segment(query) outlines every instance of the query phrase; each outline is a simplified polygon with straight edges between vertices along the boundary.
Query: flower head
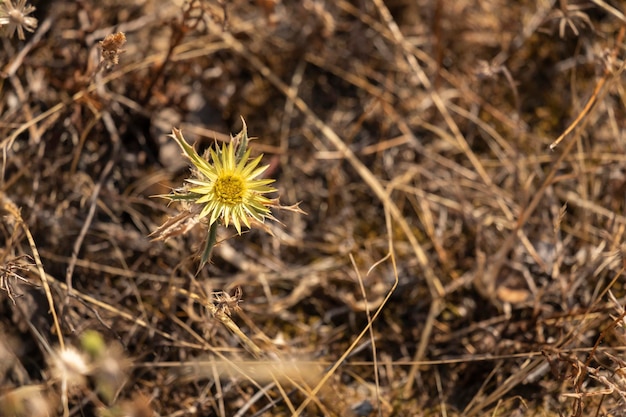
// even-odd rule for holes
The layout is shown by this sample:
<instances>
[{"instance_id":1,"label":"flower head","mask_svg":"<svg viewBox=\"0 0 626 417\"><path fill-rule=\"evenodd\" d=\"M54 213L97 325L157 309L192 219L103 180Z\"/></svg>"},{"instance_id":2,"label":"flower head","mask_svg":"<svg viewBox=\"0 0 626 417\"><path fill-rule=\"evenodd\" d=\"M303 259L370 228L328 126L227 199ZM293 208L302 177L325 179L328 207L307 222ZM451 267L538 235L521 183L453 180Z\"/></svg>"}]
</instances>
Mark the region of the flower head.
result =
<instances>
[{"instance_id":1,"label":"flower head","mask_svg":"<svg viewBox=\"0 0 626 417\"><path fill-rule=\"evenodd\" d=\"M243 137L245 142L236 146L234 139L229 143L210 151L210 162L206 159L201 157L186 141L179 130L174 129L172 135L194 167L194 177L186 180L191 186L186 190L186 194L178 197L201 206L199 219L208 218L210 226L220 219L226 227L232 223L240 235L243 224L250 229L252 219L261 223L267 218L272 218L269 208L274 202L264 195L277 190L269 185L275 180L258 178L269 166L259 166L262 155L250 161L250 150L245 148L247 144L247 138L244 125L244 131L236 138Z\"/></svg>"},{"instance_id":2,"label":"flower head","mask_svg":"<svg viewBox=\"0 0 626 417\"><path fill-rule=\"evenodd\" d=\"M31 12L35 11L35 7L26 4L26 0L17 0L17 4L13 5L13 0L0 0L0 34L4 34L8 37L12 37L17 30L19 40L25 40L24 29L32 33L36 29L38 22L36 18L28 16Z\"/></svg>"},{"instance_id":3,"label":"flower head","mask_svg":"<svg viewBox=\"0 0 626 417\"><path fill-rule=\"evenodd\" d=\"M278 199L270 199L265 195L277 190L269 185L275 180L259 178L267 169L269 165L259 166L262 155L251 160L245 121L242 117L243 130L228 143L207 152L203 158L187 143L180 130L173 128L171 137L173 137L193 166L191 176L183 187L173 190L171 194L158 196L183 203L181 212L167 220L151 234L154 240L165 240L188 232L204 219L209 226L206 240L200 256L200 263L198 271L210 260L212 249L217 243L217 230L220 223L226 226L233 224L240 235L242 226L261 228L272 235L272 230L263 223L265 219L277 220L270 213L270 208L281 209L305 214L296 204L291 206L280 206Z\"/></svg>"}]
</instances>

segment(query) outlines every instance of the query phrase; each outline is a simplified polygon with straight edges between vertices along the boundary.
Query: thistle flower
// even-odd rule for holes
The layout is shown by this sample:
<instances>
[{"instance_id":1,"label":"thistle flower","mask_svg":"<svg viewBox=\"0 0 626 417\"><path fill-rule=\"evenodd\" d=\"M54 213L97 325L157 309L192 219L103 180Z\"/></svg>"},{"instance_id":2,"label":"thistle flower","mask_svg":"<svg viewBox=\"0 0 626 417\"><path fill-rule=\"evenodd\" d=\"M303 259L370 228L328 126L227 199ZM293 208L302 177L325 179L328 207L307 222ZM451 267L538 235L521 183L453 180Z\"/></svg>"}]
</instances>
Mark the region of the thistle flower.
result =
<instances>
[{"instance_id":1,"label":"thistle flower","mask_svg":"<svg viewBox=\"0 0 626 417\"><path fill-rule=\"evenodd\" d=\"M262 155L250 161L250 151L247 147L247 137L244 124L244 130L229 143L210 151L210 162L200 156L185 140L180 130L174 128L172 135L194 167L194 177L186 180L192 186L187 189L183 199L201 206L198 219L208 218L210 227L220 219L226 227L232 223L241 236L242 225L251 228L251 220L255 220L262 224L266 218L272 218L269 207L273 204L272 200L263 195L277 191L270 185L274 179L257 179L269 166L265 165L259 167ZM235 144L237 138L243 139L238 148Z\"/></svg>"},{"instance_id":2,"label":"thistle flower","mask_svg":"<svg viewBox=\"0 0 626 417\"><path fill-rule=\"evenodd\" d=\"M187 143L180 130L174 128L170 137L174 138L192 165L192 176L186 180L185 186L174 190L171 194L158 196L183 203L181 212L168 220L151 234L154 240L166 240L174 236L184 234L203 221L209 225L208 235L201 255L200 269L209 261L211 252L217 241L217 227L219 223L227 227L231 224L235 226L237 233L241 236L243 226L249 228L256 227L264 230L271 234L271 230L264 223L265 219L277 220L271 214L271 208L282 209L304 214L297 204L290 206L281 206L277 199L270 199L265 195L276 191L270 184L275 180L258 178L268 169L268 165L259 166L262 155L251 160L245 121L243 120L243 130L228 143L209 151L203 158Z\"/></svg>"},{"instance_id":3,"label":"thistle flower","mask_svg":"<svg viewBox=\"0 0 626 417\"><path fill-rule=\"evenodd\" d=\"M17 30L19 40L24 40L25 38L24 29L33 33L37 26L38 22L36 18L28 16L31 12L35 11L35 7L26 4L26 0L17 0L17 4L13 5L13 0L0 0L0 34L4 35L11 38Z\"/></svg>"}]
</instances>

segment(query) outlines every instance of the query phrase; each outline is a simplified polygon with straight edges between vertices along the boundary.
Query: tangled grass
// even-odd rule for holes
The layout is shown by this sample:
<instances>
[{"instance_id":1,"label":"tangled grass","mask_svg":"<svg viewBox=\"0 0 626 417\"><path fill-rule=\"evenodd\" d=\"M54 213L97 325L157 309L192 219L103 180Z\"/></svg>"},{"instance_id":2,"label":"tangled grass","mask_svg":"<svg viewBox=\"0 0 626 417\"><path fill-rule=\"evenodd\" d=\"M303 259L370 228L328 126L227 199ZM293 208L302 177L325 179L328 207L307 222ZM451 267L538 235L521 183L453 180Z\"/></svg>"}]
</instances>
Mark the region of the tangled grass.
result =
<instances>
[{"instance_id":1,"label":"tangled grass","mask_svg":"<svg viewBox=\"0 0 626 417\"><path fill-rule=\"evenodd\" d=\"M0 415L14 416L262 416L591 416L625 416L624 306L626 154L623 69L625 22L623 4L617 1L319 0L220 0L48 1L0 0L0 143L2 148L0 254ZM227 148L231 133L242 131L241 116L256 139L248 144L252 161L262 153L264 170L255 181L271 178L277 193L262 199L264 220L270 199L278 197L293 210L271 211L278 221L235 231L212 215L180 218L180 207L152 197L174 193L191 172L178 144L167 135L180 127L199 156ZM250 220L244 211L229 219L240 226ZM206 256L207 229L213 237L210 263ZM169 240L150 239L167 225Z\"/></svg>"}]
</instances>

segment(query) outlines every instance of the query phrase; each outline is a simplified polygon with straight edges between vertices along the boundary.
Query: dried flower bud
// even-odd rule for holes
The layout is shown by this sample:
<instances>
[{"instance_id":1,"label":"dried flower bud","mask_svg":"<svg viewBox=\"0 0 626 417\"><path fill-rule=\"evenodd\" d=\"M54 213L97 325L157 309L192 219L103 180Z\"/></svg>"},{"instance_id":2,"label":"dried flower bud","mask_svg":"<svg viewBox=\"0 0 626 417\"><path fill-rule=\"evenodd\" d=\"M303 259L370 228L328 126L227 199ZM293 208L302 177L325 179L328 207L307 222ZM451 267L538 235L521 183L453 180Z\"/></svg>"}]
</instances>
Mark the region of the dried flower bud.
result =
<instances>
[{"instance_id":1,"label":"dried flower bud","mask_svg":"<svg viewBox=\"0 0 626 417\"><path fill-rule=\"evenodd\" d=\"M121 48L126 44L126 38L124 32L118 32L113 34L107 35L104 40L99 42L100 46L102 50L101 59L100 65L104 65L107 69L119 63L119 55L125 51Z\"/></svg>"}]
</instances>

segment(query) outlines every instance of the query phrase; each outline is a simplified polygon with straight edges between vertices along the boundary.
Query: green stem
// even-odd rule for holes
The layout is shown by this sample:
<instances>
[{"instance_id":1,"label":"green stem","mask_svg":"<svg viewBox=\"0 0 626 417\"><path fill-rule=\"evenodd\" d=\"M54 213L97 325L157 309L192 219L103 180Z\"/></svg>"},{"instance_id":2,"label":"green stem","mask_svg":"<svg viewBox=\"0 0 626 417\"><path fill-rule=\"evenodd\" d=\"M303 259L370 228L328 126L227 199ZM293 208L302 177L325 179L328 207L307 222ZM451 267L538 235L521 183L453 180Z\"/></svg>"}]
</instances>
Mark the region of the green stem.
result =
<instances>
[{"instance_id":1,"label":"green stem","mask_svg":"<svg viewBox=\"0 0 626 417\"><path fill-rule=\"evenodd\" d=\"M202 254L200 264L197 273L201 272L200 271L210 260L212 250L216 243L217 239L217 233L218 223L214 222L210 227L206 243Z\"/></svg>"}]
</instances>

